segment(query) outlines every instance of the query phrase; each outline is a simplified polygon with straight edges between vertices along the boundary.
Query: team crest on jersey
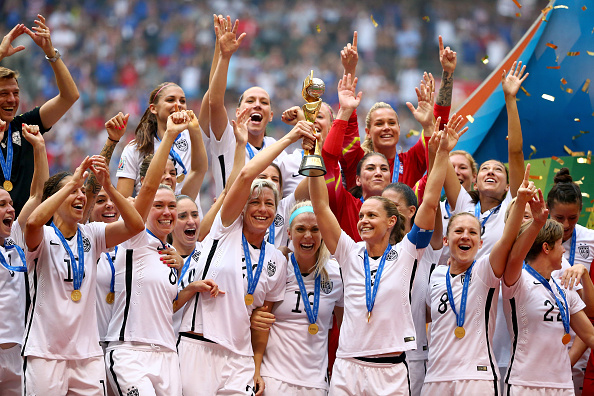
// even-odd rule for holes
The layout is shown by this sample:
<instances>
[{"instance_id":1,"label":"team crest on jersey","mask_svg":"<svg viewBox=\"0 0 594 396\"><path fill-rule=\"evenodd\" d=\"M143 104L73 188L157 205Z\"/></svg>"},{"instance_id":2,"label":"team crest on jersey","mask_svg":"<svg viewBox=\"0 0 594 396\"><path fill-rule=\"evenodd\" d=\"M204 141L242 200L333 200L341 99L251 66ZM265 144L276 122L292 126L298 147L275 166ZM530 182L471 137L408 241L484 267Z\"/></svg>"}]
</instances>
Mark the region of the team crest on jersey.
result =
<instances>
[{"instance_id":1,"label":"team crest on jersey","mask_svg":"<svg viewBox=\"0 0 594 396\"><path fill-rule=\"evenodd\" d=\"M186 140L187 139L178 139L174 144L179 151L186 152L188 149L188 144Z\"/></svg>"},{"instance_id":2,"label":"team crest on jersey","mask_svg":"<svg viewBox=\"0 0 594 396\"><path fill-rule=\"evenodd\" d=\"M140 396L139 390L134 385L133 387L128 389L127 396Z\"/></svg>"},{"instance_id":3,"label":"team crest on jersey","mask_svg":"<svg viewBox=\"0 0 594 396\"><path fill-rule=\"evenodd\" d=\"M276 271L276 263L271 260L270 260L267 265L267 273L269 277L275 276L274 275Z\"/></svg>"},{"instance_id":4,"label":"team crest on jersey","mask_svg":"<svg viewBox=\"0 0 594 396\"><path fill-rule=\"evenodd\" d=\"M11 238L6 238L5 241L5 246L8 246L15 245L14 239L13 241Z\"/></svg>"},{"instance_id":5,"label":"team crest on jersey","mask_svg":"<svg viewBox=\"0 0 594 396\"><path fill-rule=\"evenodd\" d=\"M386 257L386 260L390 261L397 260L398 256L398 254L396 250L395 249L391 249L388 253Z\"/></svg>"},{"instance_id":6,"label":"team crest on jersey","mask_svg":"<svg viewBox=\"0 0 594 396\"><path fill-rule=\"evenodd\" d=\"M194 261L198 261L198 260L200 256L201 252L202 251L198 250L193 253L192 258Z\"/></svg>"},{"instance_id":7,"label":"team crest on jersey","mask_svg":"<svg viewBox=\"0 0 594 396\"><path fill-rule=\"evenodd\" d=\"M125 165L125 158L123 157L121 157L119 162L118 165L117 170L120 171L124 169Z\"/></svg>"},{"instance_id":8,"label":"team crest on jersey","mask_svg":"<svg viewBox=\"0 0 594 396\"><path fill-rule=\"evenodd\" d=\"M333 289L333 281L329 280L325 280L327 281L322 281L320 285L321 289L325 294L330 294Z\"/></svg>"},{"instance_id":9,"label":"team crest on jersey","mask_svg":"<svg viewBox=\"0 0 594 396\"><path fill-rule=\"evenodd\" d=\"M590 251L589 246L585 245L581 246L578 246L578 251L581 256L585 259L588 259Z\"/></svg>"},{"instance_id":10,"label":"team crest on jersey","mask_svg":"<svg viewBox=\"0 0 594 396\"><path fill-rule=\"evenodd\" d=\"M21 146L21 136L19 132L18 131L14 131L16 132L13 132L12 137L13 144L15 144L19 146Z\"/></svg>"},{"instance_id":11,"label":"team crest on jersey","mask_svg":"<svg viewBox=\"0 0 594 396\"><path fill-rule=\"evenodd\" d=\"M83 246L84 252L89 252L91 249L91 245L90 241L87 237L83 236L82 238L83 242Z\"/></svg>"},{"instance_id":12,"label":"team crest on jersey","mask_svg":"<svg viewBox=\"0 0 594 396\"><path fill-rule=\"evenodd\" d=\"M280 227L284 225L284 217L279 214L278 213L275 217L274 222L275 227Z\"/></svg>"},{"instance_id":13,"label":"team crest on jersey","mask_svg":"<svg viewBox=\"0 0 594 396\"><path fill-rule=\"evenodd\" d=\"M463 285L464 284L464 280L465 280L466 273L462 274L461 273L460 280ZM472 282L472 275L470 275L469 284L473 283Z\"/></svg>"}]
</instances>

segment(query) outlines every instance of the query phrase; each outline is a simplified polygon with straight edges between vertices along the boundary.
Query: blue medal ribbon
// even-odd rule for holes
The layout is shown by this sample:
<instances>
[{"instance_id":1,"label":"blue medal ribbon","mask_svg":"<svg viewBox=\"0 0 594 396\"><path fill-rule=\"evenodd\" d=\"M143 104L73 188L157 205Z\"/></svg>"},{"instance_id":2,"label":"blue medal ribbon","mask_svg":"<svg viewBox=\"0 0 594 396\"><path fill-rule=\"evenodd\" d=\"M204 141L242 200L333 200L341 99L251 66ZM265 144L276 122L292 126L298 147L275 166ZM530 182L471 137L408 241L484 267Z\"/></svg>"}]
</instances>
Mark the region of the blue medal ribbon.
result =
<instances>
[{"instance_id":1,"label":"blue medal ribbon","mask_svg":"<svg viewBox=\"0 0 594 396\"><path fill-rule=\"evenodd\" d=\"M314 297L313 310L310 303L304 283L303 277L300 270L297 262L293 253L291 256L291 261L293 265L295 277L299 286L300 291L304 307L309 320L310 324L316 323L318 315L319 307L320 294L321 282L321 278L319 274L315 277Z\"/></svg>"},{"instance_id":2,"label":"blue medal ribbon","mask_svg":"<svg viewBox=\"0 0 594 396\"><path fill-rule=\"evenodd\" d=\"M445 205L444 203L445 208L448 218L452 217L451 216L450 205L446 198ZM479 216L480 214L480 208L479 210ZM476 211L476 206L475 209Z\"/></svg>"},{"instance_id":3,"label":"blue medal ribbon","mask_svg":"<svg viewBox=\"0 0 594 396\"><path fill-rule=\"evenodd\" d=\"M11 271L20 272L27 272L26 261L25 255L22 249L17 245L8 245L10 246L5 246L5 250L14 249L16 250L20 258L22 265L20 266L15 266L9 265L4 255L0 253L0 263L6 268Z\"/></svg>"},{"instance_id":4,"label":"blue medal ribbon","mask_svg":"<svg viewBox=\"0 0 594 396\"><path fill-rule=\"evenodd\" d=\"M576 237L577 232L576 232L575 228L574 228L571 240L571 245L570 252L569 263L572 267L574 265L575 255L576 246L577 236Z\"/></svg>"},{"instance_id":5,"label":"blue medal ribbon","mask_svg":"<svg viewBox=\"0 0 594 396\"><path fill-rule=\"evenodd\" d=\"M51 225L62 244L64 248L68 254L70 258L73 276L73 284L74 290L80 290L84 274L84 247L82 238L82 234L78 228L76 233L78 256L78 263L65 238L61 232L58 228L52 221Z\"/></svg>"},{"instance_id":6,"label":"blue medal ribbon","mask_svg":"<svg viewBox=\"0 0 594 396\"><path fill-rule=\"evenodd\" d=\"M185 175L187 174L187 170L181 158L178 153L174 150L173 146L172 146L169 151L169 155L177 165L178 163L179 165L182 169L183 174ZM181 136L181 134L175 138L174 142L176 142ZM157 133L156 138L160 143L161 141Z\"/></svg>"},{"instance_id":7,"label":"blue medal ribbon","mask_svg":"<svg viewBox=\"0 0 594 396\"><path fill-rule=\"evenodd\" d=\"M7 136L7 155L5 160L3 153L0 149L0 164L3 174L5 181L10 181L11 177L12 166L13 160L13 155L12 136L10 123L9 122L7 132L6 130Z\"/></svg>"},{"instance_id":8,"label":"blue medal ribbon","mask_svg":"<svg viewBox=\"0 0 594 396\"><path fill-rule=\"evenodd\" d=\"M109 253L107 252L106 251L105 255L110 266L111 270L110 290L111 293L114 293L115 275L115 269L113 261ZM117 256L117 252L118 248L116 245L115 249L115 253Z\"/></svg>"},{"instance_id":9,"label":"blue medal ribbon","mask_svg":"<svg viewBox=\"0 0 594 396\"><path fill-rule=\"evenodd\" d=\"M182 268L181 273L178 280L178 287L182 280L189 268L190 263L193 255L195 252L195 247L194 249L186 259Z\"/></svg>"},{"instance_id":10,"label":"blue medal ribbon","mask_svg":"<svg viewBox=\"0 0 594 396\"><path fill-rule=\"evenodd\" d=\"M364 254L365 285L366 293L366 303L368 314L368 318L371 313L373 309L379 286L386 259L388 253L392 248L389 243L382 256L379 264L377 270L374 283L373 292L371 288L371 275L369 259L367 249L365 249Z\"/></svg>"},{"instance_id":11,"label":"blue medal ribbon","mask_svg":"<svg viewBox=\"0 0 594 396\"><path fill-rule=\"evenodd\" d=\"M527 263L525 261L523 268L539 282L549 291L554 298L560 312L565 333L565 334L569 334L570 330L570 322L569 307L566 299L565 294L555 281L553 277L551 277L552 282L556 287L565 304L563 305L553 291L551 286L547 280L539 273Z\"/></svg>"},{"instance_id":12,"label":"blue medal ribbon","mask_svg":"<svg viewBox=\"0 0 594 396\"><path fill-rule=\"evenodd\" d=\"M145 228L146 232L150 235L156 239L161 243L162 247L157 249L158 250L162 250L167 249L167 248L166 244L162 241L152 232L147 228Z\"/></svg>"},{"instance_id":13,"label":"blue medal ribbon","mask_svg":"<svg viewBox=\"0 0 594 396\"><path fill-rule=\"evenodd\" d=\"M446 284L448 299L450 301L450 305L456 317L457 327L463 327L465 320L465 312L467 303L468 291L471 276L473 267L476 261L476 259L469 268L465 271L465 275L462 293L460 308L460 312L458 314L452 290L450 276L450 269L449 267L446 276Z\"/></svg>"},{"instance_id":14,"label":"blue medal ribbon","mask_svg":"<svg viewBox=\"0 0 594 396\"><path fill-rule=\"evenodd\" d=\"M250 160L254 158L255 154L252 148L250 143L247 143L246 145L246 149L248 153Z\"/></svg>"},{"instance_id":15,"label":"blue medal ribbon","mask_svg":"<svg viewBox=\"0 0 594 396\"><path fill-rule=\"evenodd\" d=\"M394 160L394 165L392 179L391 183L398 183L400 171L400 161L399 156L397 153Z\"/></svg>"},{"instance_id":16,"label":"blue medal ribbon","mask_svg":"<svg viewBox=\"0 0 594 396\"><path fill-rule=\"evenodd\" d=\"M273 245L274 245L275 241L275 226L274 221L269 228L268 238L268 242Z\"/></svg>"},{"instance_id":17,"label":"blue medal ribbon","mask_svg":"<svg viewBox=\"0 0 594 396\"><path fill-rule=\"evenodd\" d=\"M489 214L482 220L481 225L481 236L484 232L486 223L492 215L494 213L498 211L502 204L501 202L499 205L490 210ZM475 206L475 217L480 220L481 210L480 200Z\"/></svg>"},{"instance_id":18,"label":"blue medal ribbon","mask_svg":"<svg viewBox=\"0 0 594 396\"><path fill-rule=\"evenodd\" d=\"M253 272L249 248L245 235L242 234L242 241L244 253L246 264L246 270L248 282L247 294L253 295L259 280L261 273L265 256L265 241L262 241L259 258L255 274Z\"/></svg>"}]
</instances>

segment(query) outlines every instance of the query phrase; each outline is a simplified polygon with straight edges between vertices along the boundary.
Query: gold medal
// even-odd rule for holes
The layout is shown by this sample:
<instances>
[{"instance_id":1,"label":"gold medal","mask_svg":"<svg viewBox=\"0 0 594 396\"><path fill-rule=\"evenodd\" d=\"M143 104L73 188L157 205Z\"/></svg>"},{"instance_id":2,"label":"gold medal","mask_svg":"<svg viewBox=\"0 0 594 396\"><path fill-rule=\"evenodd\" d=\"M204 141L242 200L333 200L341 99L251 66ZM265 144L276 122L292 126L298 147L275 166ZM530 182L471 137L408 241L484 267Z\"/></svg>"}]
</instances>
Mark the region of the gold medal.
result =
<instances>
[{"instance_id":1,"label":"gold medal","mask_svg":"<svg viewBox=\"0 0 594 396\"><path fill-rule=\"evenodd\" d=\"M114 302L115 296L113 292L109 292L106 297L106 302L109 304L113 304Z\"/></svg>"},{"instance_id":2,"label":"gold medal","mask_svg":"<svg viewBox=\"0 0 594 396\"><path fill-rule=\"evenodd\" d=\"M318 333L319 329L318 325L314 323L309 325L308 330L309 334L314 335Z\"/></svg>"},{"instance_id":3,"label":"gold medal","mask_svg":"<svg viewBox=\"0 0 594 396\"><path fill-rule=\"evenodd\" d=\"M252 305L254 302L254 298L252 294L246 294L244 300L245 300L245 304L248 306Z\"/></svg>"},{"instance_id":4,"label":"gold medal","mask_svg":"<svg viewBox=\"0 0 594 396\"><path fill-rule=\"evenodd\" d=\"M177 179L177 183L181 183L184 179L185 178L185 174L181 173L183 174L178 175L176 179Z\"/></svg>"},{"instance_id":5,"label":"gold medal","mask_svg":"<svg viewBox=\"0 0 594 396\"><path fill-rule=\"evenodd\" d=\"M367 321L369 324L371 316L371 311L368 311L367 317Z\"/></svg>"},{"instance_id":6,"label":"gold medal","mask_svg":"<svg viewBox=\"0 0 594 396\"><path fill-rule=\"evenodd\" d=\"M71 298L74 302L78 302L81 299L82 295L80 291L81 290L73 290L71 293Z\"/></svg>"},{"instance_id":7,"label":"gold medal","mask_svg":"<svg viewBox=\"0 0 594 396\"><path fill-rule=\"evenodd\" d=\"M454 332L455 336L460 339L462 339L465 335L465 330L463 327L459 326L454 330Z\"/></svg>"},{"instance_id":8,"label":"gold medal","mask_svg":"<svg viewBox=\"0 0 594 396\"><path fill-rule=\"evenodd\" d=\"M562 339L562 343L565 345L566 345L570 342L571 338L570 334L567 333L563 335Z\"/></svg>"},{"instance_id":9,"label":"gold medal","mask_svg":"<svg viewBox=\"0 0 594 396\"><path fill-rule=\"evenodd\" d=\"M10 180L6 180L3 184L3 188L7 191L9 192L13 189L13 185L11 181Z\"/></svg>"}]
</instances>

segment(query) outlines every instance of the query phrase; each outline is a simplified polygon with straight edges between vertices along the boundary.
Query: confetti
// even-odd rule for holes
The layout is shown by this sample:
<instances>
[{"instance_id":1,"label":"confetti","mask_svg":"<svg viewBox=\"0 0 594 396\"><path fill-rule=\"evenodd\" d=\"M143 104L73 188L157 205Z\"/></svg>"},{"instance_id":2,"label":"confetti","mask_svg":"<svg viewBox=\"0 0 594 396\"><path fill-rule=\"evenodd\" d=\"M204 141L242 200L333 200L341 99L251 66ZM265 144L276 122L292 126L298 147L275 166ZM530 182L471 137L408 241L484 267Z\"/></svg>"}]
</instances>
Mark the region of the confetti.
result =
<instances>
[{"instance_id":1,"label":"confetti","mask_svg":"<svg viewBox=\"0 0 594 396\"><path fill-rule=\"evenodd\" d=\"M520 14L519 12L514 15L519 18L520 16L521 18L521 12Z\"/></svg>"},{"instance_id":2,"label":"confetti","mask_svg":"<svg viewBox=\"0 0 594 396\"><path fill-rule=\"evenodd\" d=\"M423 19L423 21L428 22L430 21L430 17L429 16L425 16L421 19Z\"/></svg>"},{"instance_id":3,"label":"confetti","mask_svg":"<svg viewBox=\"0 0 594 396\"><path fill-rule=\"evenodd\" d=\"M553 7L555 9L568 9L570 8L566 5L558 5Z\"/></svg>"},{"instance_id":4,"label":"confetti","mask_svg":"<svg viewBox=\"0 0 594 396\"><path fill-rule=\"evenodd\" d=\"M571 149L569 149L565 144L564 146L564 150L570 155L574 154L573 153Z\"/></svg>"},{"instance_id":5,"label":"confetti","mask_svg":"<svg viewBox=\"0 0 594 396\"><path fill-rule=\"evenodd\" d=\"M564 164L564 160L556 156L552 156L551 159L557 162L561 165L563 166Z\"/></svg>"},{"instance_id":6,"label":"confetti","mask_svg":"<svg viewBox=\"0 0 594 396\"><path fill-rule=\"evenodd\" d=\"M580 55L580 51L576 51L572 52L567 52L567 56L578 56Z\"/></svg>"},{"instance_id":7,"label":"confetti","mask_svg":"<svg viewBox=\"0 0 594 396\"><path fill-rule=\"evenodd\" d=\"M377 22L375 20L372 14L370 17L370 18L375 28L377 28L379 26Z\"/></svg>"},{"instance_id":8,"label":"confetti","mask_svg":"<svg viewBox=\"0 0 594 396\"><path fill-rule=\"evenodd\" d=\"M552 102L555 100L555 97L552 96L547 94L543 94L542 97L543 99L548 100Z\"/></svg>"},{"instance_id":9,"label":"confetti","mask_svg":"<svg viewBox=\"0 0 594 396\"><path fill-rule=\"evenodd\" d=\"M583 157L580 158L578 158L577 161L579 164L587 164L588 162L587 158ZM582 184L581 182L578 184Z\"/></svg>"},{"instance_id":10,"label":"confetti","mask_svg":"<svg viewBox=\"0 0 594 396\"><path fill-rule=\"evenodd\" d=\"M586 5L585 7L584 5L581 9L584 11L588 10L587 9Z\"/></svg>"},{"instance_id":11,"label":"confetti","mask_svg":"<svg viewBox=\"0 0 594 396\"><path fill-rule=\"evenodd\" d=\"M582 151L578 152L574 152L572 153L572 157L582 157L586 154Z\"/></svg>"},{"instance_id":12,"label":"confetti","mask_svg":"<svg viewBox=\"0 0 594 396\"><path fill-rule=\"evenodd\" d=\"M594 212L594 207L590 207L585 209L587 213L588 212Z\"/></svg>"},{"instance_id":13,"label":"confetti","mask_svg":"<svg viewBox=\"0 0 594 396\"><path fill-rule=\"evenodd\" d=\"M542 176L536 175L529 175L529 179L534 180L542 180L543 178Z\"/></svg>"},{"instance_id":14,"label":"confetti","mask_svg":"<svg viewBox=\"0 0 594 396\"><path fill-rule=\"evenodd\" d=\"M316 29L317 33L320 33L321 31L320 25L318 25L320 24L316 25Z\"/></svg>"},{"instance_id":15,"label":"confetti","mask_svg":"<svg viewBox=\"0 0 594 396\"><path fill-rule=\"evenodd\" d=\"M594 56L594 51L586 51L588 55L593 56Z\"/></svg>"},{"instance_id":16,"label":"confetti","mask_svg":"<svg viewBox=\"0 0 594 396\"><path fill-rule=\"evenodd\" d=\"M561 170L558 168L554 168L553 171L555 173L557 173Z\"/></svg>"},{"instance_id":17,"label":"confetti","mask_svg":"<svg viewBox=\"0 0 594 396\"><path fill-rule=\"evenodd\" d=\"M574 118L575 123L576 122L580 122L580 119L578 118Z\"/></svg>"},{"instance_id":18,"label":"confetti","mask_svg":"<svg viewBox=\"0 0 594 396\"><path fill-rule=\"evenodd\" d=\"M560 69L560 66L547 66L547 69Z\"/></svg>"},{"instance_id":19,"label":"confetti","mask_svg":"<svg viewBox=\"0 0 594 396\"><path fill-rule=\"evenodd\" d=\"M580 137L585 134L587 134L590 132L588 131L581 131L580 129L580 133L572 137L572 140L574 140Z\"/></svg>"},{"instance_id":20,"label":"confetti","mask_svg":"<svg viewBox=\"0 0 594 396\"><path fill-rule=\"evenodd\" d=\"M529 92L522 86L520 88L527 96L531 96Z\"/></svg>"},{"instance_id":21,"label":"confetti","mask_svg":"<svg viewBox=\"0 0 594 396\"><path fill-rule=\"evenodd\" d=\"M567 87L566 92L571 94L572 92L573 94L573 89L569 88L568 89Z\"/></svg>"},{"instance_id":22,"label":"confetti","mask_svg":"<svg viewBox=\"0 0 594 396\"><path fill-rule=\"evenodd\" d=\"M550 43L546 43L547 46L553 49L557 49L558 47L557 45Z\"/></svg>"},{"instance_id":23,"label":"confetti","mask_svg":"<svg viewBox=\"0 0 594 396\"><path fill-rule=\"evenodd\" d=\"M582 192L582 196L587 198L591 197L590 196L588 193L584 192Z\"/></svg>"},{"instance_id":24,"label":"confetti","mask_svg":"<svg viewBox=\"0 0 594 396\"><path fill-rule=\"evenodd\" d=\"M414 136L418 136L420 133L421 132L411 129L406 135L407 138L409 138L414 135Z\"/></svg>"},{"instance_id":25,"label":"confetti","mask_svg":"<svg viewBox=\"0 0 594 396\"><path fill-rule=\"evenodd\" d=\"M514 3L518 8L522 8L522 5L516 0L512 0Z\"/></svg>"},{"instance_id":26,"label":"confetti","mask_svg":"<svg viewBox=\"0 0 594 396\"><path fill-rule=\"evenodd\" d=\"M567 85L567 81L563 78L559 81L561 81L561 83L565 85L566 83Z\"/></svg>"},{"instance_id":27,"label":"confetti","mask_svg":"<svg viewBox=\"0 0 594 396\"><path fill-rule=\"evenodd\" d=\"M578 180L574 182L576 184L581 185L584 183L580 180ZM578 160L578 164L580 159L584 159L585 161L585 158L579 158Z\"/></svg>"},{"instance_id":28,"label":"confetti","mask_svg":"<svg viewBox=\"0 0 594 396\"><path fill-rule=\"evenodd\" d=\"M474 123L474 119L473 116L469 115L466 116L466 117L470 123Z\"/></svg>"},{"instance_id":29,"label":"confetti","mask_svg":"<svg viewBox=\"0 0 594 396\"><path fill-rule=\"evenodd\" d=\"M582 88L583 93L584 92L587 92L591 81L589 80L591 79L586 79L586 80Z\"/></svg>"},{"instance_id":30,"label":"confetti","mask_svg":"<svg viewBox=\"0 0 594 396\"><path fill-rule=\"evenodd\" d=\"M542 10L540 11L544 14L548 13L549 11L553 9L554 8L550 5L548 6Z\"/></svg>"},{"instance_id":31,"label":"confetti","mask_svg":"<svg viewBox=\"0 0 594 396\"><path fill-rule=\"evenodd\" d=\"M489 55L485 55L482 59L481 57L481 61L483 64L487 64L489 63L488 56Z\"/></svg>"},{"instance_id":32,"label":"confetti","mask_svg":"<svg viewBox=\"0 0 594 396\"><path fill-rule=\"evenodd\" d=\"M530 145L530 147L532 150L532 151L529 156L528 159L532 159L531 158L537 151L535 146L534 145Z\"/></svg>"}]
</instances>

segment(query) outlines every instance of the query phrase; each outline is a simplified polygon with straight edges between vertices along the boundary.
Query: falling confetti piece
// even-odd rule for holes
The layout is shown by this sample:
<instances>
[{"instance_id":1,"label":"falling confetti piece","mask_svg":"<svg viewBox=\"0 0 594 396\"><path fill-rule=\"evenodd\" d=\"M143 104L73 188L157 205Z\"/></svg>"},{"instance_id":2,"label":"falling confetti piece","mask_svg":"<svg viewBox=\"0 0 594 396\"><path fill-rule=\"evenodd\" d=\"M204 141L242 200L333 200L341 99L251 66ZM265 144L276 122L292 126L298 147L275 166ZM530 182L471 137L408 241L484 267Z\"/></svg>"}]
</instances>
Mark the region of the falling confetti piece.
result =
<instances>
[{"instance_id":1,"label":"falling confetti piece","mask_svg":"<svg viewBox=\"0 0 594 396\"><path fill-rule=\"evenodd\" d=\"M584 92L587 92L590 84L590 79L586 79L586 80L582 88L583 93Z\"/></svg>"},{"instance_id":2,"label":"falling confetti piece","mask_svg":"<svg viewBox=\"0 0 594 396\"><path fill-rule=\"evenodd\" d=\"M552 156L551 159L557 162L561 165L563 166L564 164L564 160L556 156Z\"/></svg>"},{"instance_id":3,"label":"falling confetti piece","mask_svg":"<svg viewBox=\"0 0 594 396\"><path fill-rule=\"evenodd\" d=\"M585 134L587 134L590 132L588 131L580 131L580 133L572 137L572 140L574 140L580 137Z\"/></svg>"},{"instance_id":4,"label":"falling confetti piece","mask_svg":"<svg viewBox=\"0 0 594 396\"><path fill-rule=\"evenodd\" d=\"M543 99L548 100L552 102L555 100L555 97L552 96L547 94L543 94L542 97Z\"/></svg>"},{"instance_id":5,"label":"falling confetti piece","mask_svg":"<svg viewBox=\"0 0 594 396\"><path fill-rule=\"evenodd\" d=\"M418 136L420 133L421 132L411 129L406 135L407 138L409 138L414 135L414 136Z\"/></svg>"},{"instance_id":6,"label":"falling confetti piece","mask_svg":"<svg viewBox=\"0 0 594 396\"><path fill-rule=\"evenodd\" d=\"M547 66L547 69L560 69L560 66Z\"/></svg>"},{"instance_id":7,"label":"falling confetti piece","mask_svg":"<svg viewBox=\"0 0 594 396\"><path fill-rule=\"evenodd\" d=\"M520 16L521 18L521 12L520 14L519 12L514 15L519 18Z\"/></svg>"},{"instance_id":8,"label":"falling confetti piece","mask_svg":"<svg viewBox=\"0 0 594 396\"><path fill-rule=\"evenodd\" d=\"M580 122L580 119L578 118L574 118L574 121L579 122Z\"/></svg>"},{"instance_id":9,"label":"falling confetti piece","mask_svg":"<svg viewBox=\"0 0 594 396\"><path fill-rule=\"evenodd\" d=\"M536 175L529 175L529 179L534 180L542 180L543 178L542 176Z\"/></svg>"},{"instance_id":10,"label":"falling confetti piece","mask_svg":"<svg viewBox=\"0 0 594 396\"><path fill-rule=\"evenodd\" d=\"M573 52L569 52L568 51L567 56L579 56L580 54L580 52L579 51L575 51Z\"/></svg>"},{"instance_id":11,"label":"falling confetti piece","mask_svg":"<svg viewBox=\"0 0 594 396\"><path fill-rule=\"evenodd\" d=\"M580 180L578 180L573 183L580 185L581 185L584 183ZM585 158L579 158L578 161L579 164L580 161L579 160L584 159L585 161Z\"/></svg>"},{"instance_id":12,"label":"falling confetti piece","mask_svg":"<svg viewBox=\"0 0 594 396\"><path fill-rule=\"evenodd\" d=\"M429 16L425 16L421 19L423 19L423 21L428 22L430 21L430 17Z\"/></svg>"},{"instance_id":13,"label":"falling confetti piece","mask_svg":"<svg viewBox=\"0 0 594 396\"><path fill-rule=\"evenodd\" d=\"M544 14L548 13L551 9L552 9L554 8L550 5L548 6L542 10L540 11Z\"/></svg>"},{"instance_id":14,"label":"falling confetti piece","mask_svg":"<svg viewBox=\"0 0 594 396\"><path fill-rule=\"evenodd\" d=\"M594 212L594 207L590 207L585 209L587 213L588 212Z\"/></svg>"},{"instance_id":15,"label":"falling confetti piece","mask_svg":"<svg viewBox=\"0 0 594 396\"><path fill-rule=\"evenodd\" d=\"M551 48L553 49L557 49L559 47L556 45L551 43L547 43L546 45Z\"/></svg>"},{"instance_id":16,"label":"falling confetti piece","mask_svg":"<svg viewBox=\"0 0 594 396\"><path fill-rule=\"evenodd\" d=\"M577 159L577 162L581 164L587 164L588 162L587 158L582 157ZM582 182L578 183L581 184L581 183Z\"/></svg>"},{"instance_id":17,"label":"falling confetti piece","mask_svg":"<svg viewBox=\"0 0 594 396\"><path fill-rule=\"evenodd\" d=\"M564 146L564 150L570 155L574 154L573 153L571 149L569 149L565 144Z\"/></svg>"},{"instance_id":18,"label":"falling confetti piece","mask_svg":"<svg viewBox=\"0 0 594 396\"><path fill-rule=\"evenodd\" d=\"M485 55L481 60L483 64L487 64L489 63L488 56L489 55Z\"/></svg>"},{"instance_id":19,"label":"falling confetti piece","mask_svg":"<svg viewBox=\"0 0 594 396\"><path fill-rule=\"evenodd\" d=\"M582 151L578 152L572 152L572 157L578 157L585 156L585 153Z\"/></svg>"},{"instance_id":20,"label":"falling confetti piece","mask_svg":"<svg viewBox=\"0 0 594 396\"><path fill-rule=\"evenodd\" d=\"M530 147L532 150L532 151L529 156L528 159L532 159L531 158L537 151L535 146L534 145L530 145Z\"/></svg>"},{"instance_id":21,"label":"falling confetti piece","mask_svg":"<svg viewBox=\"0 0 594 396\"><path fill-rule=\"evenodd\" d=\"M593 56L594 56L594 51L586 51L588 55Z\"/></svg>"},{"instance_id":22,"label":"falling confetti piece","mask_svg":"<svg viewBox=\"0 0 594 396\"><path fill-rule=\"evenodd\" d=\"M474 119L473 116L469 115L466 116L466 117L470 123L474 123Z\"/></svg>"},{"instance_id":23,"label":"falling confetti piece","mask_svg":"<svg viewBox=\"0 0 594 396\"><path fill-rule=\"evenodd\" d=\"M572 92L573 94L573 89L569 88L568 89L567 87L566 92L571 94Z\"/></svg>"},{"instance_id":24,"label":"falling confetti piece","mask_svg":"<svg viewBox=\"0 0 594 396\"><path fill-rule=\"evenodd\" d=\"M590 196L588 193L584 192L582 192L582 196L587 198L591 197Z\"/></svg>"},{"instance_id":25,"label":"falling confetti piece","mask_svg":"<svg viewBox=\"0 0 594 396\"><path fill-rule=\"evenodd\" d=\"M561 83L565 85L566 83L567 85L567 82L563 77L561 80Z\"/></svg>"},{"instance_id":26,"label":"falling confetti piece","mask_svg":"<svg viewBox=\"0 0 594 396\"><path fill-rule=\"evenodd\" d=\"M320 25L318 25L320 24L316 25L316 29L317 33L320 33L321 31Z\"/></svg>"},{"instance_id":27,"label":"falling confetti piece","mask_svg":"<svg viewBox=\"0 0 594 396\"><path fill-rule=\"evenodd\" d=\"M585 7L584 5L581 9L584 11L588 10L587 9L586 5Z\"/></svg>"},{"instance_id":28,"label":"falling confetti piece","mask_svg":"<svg viewBox=\"0 0 594 396\"><path fill-rule=\"evenodd\" d=\"M570 8L566 5L558 5L553 7L555 9L568 9Z\"/></svg>"},{"instance_id":29,"label":"falling confetti piece","mask_svg":"<svg viewBox=\"0 0 594 396\"><path fill-rule=\"evenodd\" d=\"M377 22L375 20L372 14L370 17L370 18L375 28L377 28L379 26Z\"/></svg>"},{"instance_id":30,"label":"falling confetti piece","mask_svg":"<svg viewBox=\"0 0 594 396\"><path fill-rule=\"evenodd\" d=\"M531 96L529 92L522 86L520 87L523 92L528 96Z\"/></svg>"},{"instance_id":31,"label":"falling confetti piece","mask_svg":"<svg viewBox=\"0 0 594 396\"><path fill-rule=\"evenodd\" d=\"M518 8L522 8L522 5L516 0L512 0L514 3Z\"/></svg>"},{"instance_id":32,"label":"falling confetti piece","mask_svg":"<svg viewBox=\"0 0 594 396\"><path fill-rule=\"evenodd\" d=\"M553 171L555 173L557 173L561 170L558 168L554 168Z\"/></svg>"}]
</instances>

